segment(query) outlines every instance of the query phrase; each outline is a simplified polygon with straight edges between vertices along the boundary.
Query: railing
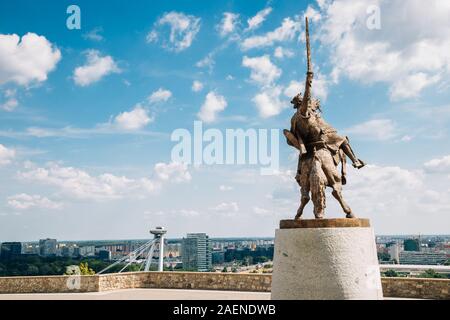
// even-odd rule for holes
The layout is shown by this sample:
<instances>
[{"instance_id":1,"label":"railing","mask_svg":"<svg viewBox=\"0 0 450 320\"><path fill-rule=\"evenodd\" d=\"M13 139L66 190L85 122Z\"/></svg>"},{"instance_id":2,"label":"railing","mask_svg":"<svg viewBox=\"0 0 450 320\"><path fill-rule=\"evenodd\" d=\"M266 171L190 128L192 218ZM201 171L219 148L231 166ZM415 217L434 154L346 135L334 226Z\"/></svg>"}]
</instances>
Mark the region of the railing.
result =
<instances>
[{"instance_id":1,"label":"railing","mask_svg":"<svg viewBox=\"0 0 450 320\"><path fill-rule=\"evenodd\" d=\"M450 274L450 266L436 265L412 265L390 264L380 264L380 271L383 272L390 270L392 270L400 272L408 272L413 273L415 274L424 272L428 270L432 270L436 272L436 273L445 274Z\"/></svg>"}]
</instances>

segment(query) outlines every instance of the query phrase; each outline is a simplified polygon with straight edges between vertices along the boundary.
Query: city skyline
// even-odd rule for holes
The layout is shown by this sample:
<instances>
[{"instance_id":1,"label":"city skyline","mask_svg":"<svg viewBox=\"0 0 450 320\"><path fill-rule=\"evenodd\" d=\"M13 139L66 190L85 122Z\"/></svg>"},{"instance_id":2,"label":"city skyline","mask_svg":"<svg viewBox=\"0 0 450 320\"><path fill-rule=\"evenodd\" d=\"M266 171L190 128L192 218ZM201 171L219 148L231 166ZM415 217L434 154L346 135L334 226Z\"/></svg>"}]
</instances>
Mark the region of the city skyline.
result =
<instances>
[{"instance_id":1,"label":"city skyline","mask_svg":"<svg viewBox=\"0 0 450 320\"><path fill-rule=\"evenodd\" d=\"M450 47L449 3L434 0L432 5L416 0L371 1L371 9L364 0L329 0L280 2L270 1L201 1L191 4L181 1L140 3L76 1L81 13L81 29L69 29L66 23L70 1L36 2L20 0L0 3L0 211L0 236L3 241L28 241L47 237L70 240L146 238L149 228L159 225L167 227L169 237L181 238L188 232L204 232L213 237L273 237L280 219L294 218L300 195L294 178L297 163L296 156L279 135L280 170L273 175L261 175L259 165L185 165L171 161L171 150L176 143L169 139L173 131L181 128L192 132L196 121L202 121L204 129L278 129L288 128L293 110L289 100L302 89L306 64L303 37L305 15L309 16L315 77L313 84L314 94L322 100L323 116L349 137L356 152L369 165L357 172L350 166L344 196L358 217L369 218L376 234L447 234L450 230L450 147L448 143L450 120L450 60L446 48ZM330 199L327 209L327 218L345 217L336 203ZM380 25L368 26L368 19L375 17L379 8ZM311 203L305 210L305 218L313 218ZM409 13L398 18L398 12Z\"/></svg>"}]
</instances>

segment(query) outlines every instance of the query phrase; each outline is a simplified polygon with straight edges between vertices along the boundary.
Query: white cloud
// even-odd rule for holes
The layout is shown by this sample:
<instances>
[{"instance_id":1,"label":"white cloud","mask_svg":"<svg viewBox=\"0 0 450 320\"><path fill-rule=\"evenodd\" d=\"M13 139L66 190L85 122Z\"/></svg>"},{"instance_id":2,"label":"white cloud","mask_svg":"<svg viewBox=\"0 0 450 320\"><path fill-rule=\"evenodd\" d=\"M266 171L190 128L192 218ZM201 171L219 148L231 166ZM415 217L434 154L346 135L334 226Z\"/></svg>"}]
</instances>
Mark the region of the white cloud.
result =
<instances>
[{"instance_id":1,"label":"white cloud","mask_svg":"<svg viewBox=\"0 0 450 320\"><path fill-rule=\"evenodd\" d=\"M151 94L148 99L150 103L164 102L171 98L172 96L172 92L168 90L161 88L159 88L159 89Z\"/></svg>"},{"instance_id":2,"label":"white cloud","mask_svg":"<svg viewBox=\"0 0 450 320\"><path fill-rule=\"evenodd\" d=\"M121 71L114 60L111 56L101 56L99 51L95 50L87 50L86 53L86 64L75 69L73 76L75 83L80 86L87 86L98 81L105 76L114 73L120 73Z\"/></svg>"},{"instance_id":3,"label":"white cloud","mask_svg":"<svg viewBox=\"0 0 450 320\"><path fill-rule=\"evenodd\" d=\"M127 112L123 112L116 116L114 120L115 124L119 129L128 130L138 130L144 127L153 120L149 115L148 110L144 108L139 104L131 111Z\"/></svg>"},{"instance_id":4,"label":"white cloud","mask_svg":"<svg viewBox=\"0 0 450 320\"><path fill-rule=\"evenodd\" d=\"M236 28L236 24L237 24L239 18L239 14L237 14L229 12L225 12L224 14L223 12L223 17L220 24L218 26L219 34L223 37L229 34L234 32Z\"/></svg>"},{"instance_id":5,"label":"white cloud","mask_svg":"<svg viewBox=\"0 0 450 320\"><path fill-rule=\"evenodd\" d=\"M371 30L368 26L367 1L363 0L350 1L346 0L336 0L322 4L322 18L318 33L321 43L331 49L330 55L333 68L333 75L337 82L342 75L357 81L369 84L381 82L386 83L390 88L390 96L392 100L397 100L418 97L425 88L432 85L449 79L450 71L450 57L447 53L450 46L450 26L448 22L448 17L450 13L450 3L446 1L432 0L426 2L419 0L404 1L400 0L385 1L377 0L372 1L371 5L380 6L381 18L380 30Z\"/></svg>"},{"instance_id":6,"label":"white cloud","mask_svg":"<svg viewBox=\"0 0 450 320\"><path fill-rule=\"evenodd\" d=\"M7 202L9 207L19 210L25 210L34 208L47 209L61 209L64 205L60 202L56 202L49 199L45 197L38 195L30 195L25 193L21 193L13 196L8 197Z\"/></svg>"},{"instance_id":7,"label":"white cloud","mask_svg":"<svg viewBox=\"0 0 450 320\"><path fill-rule=\"evenodd\" d=\"M290 57L294 56L294 52L291 50L278 46L274 51L274 57L281 59L285 57L289 58Z\"/></svg>"},{"instance_id":8,"label":"white cloud","mask_svg":"<svg viewBox=\"0 0 450 320\"><path fill-rule=\"evenodd\" d=\"M149 109L150 105L155 103L164 102L171 98L173 92L160 88L155 91L144 101L135 105L132 111L126 111L119 114L114 118L114 123L115 127L121 130L132 131L136 131L141 129L151 122L154 121L154 117L150 113ZM108 123L100 126L106 128L111 127Z\"/></svg>"},{"instance_id":9,"label":"white cloud","mask_svg":"<svg viewBox=\"0 0 450 320\"><path fill-rule=\"evenodd\" d=\"M55 187L64 194L78 199L97 200L119 199L124 197L137 198L152 194L160 190L165 184L189 181L191 177L186 167L182 165L169 163L170 164L159 163L155 165L154 169L155 179L143 178L130 178L123 176L119 176L109 173L105 173L98 175L92 175L84 170L72 167L64 167L56 163L52 162L43 167L37 167L33 165L28 165L23 172L18 172L18 177L24 180L36 182Z\"/></svg>"},{"instance_id":10,"label":"white cloud","mask_svg":"<svg viewBox=\"0 0 450 320\"><path fill-rule=\"evenodd\" d=\"M178 183L183 182L190 181L192 177L187 168L187 165L183 163L173 162L169 163L157 163L154 168L154 171L157 178L162 181L169 181Z\"/></svg>"},{"instance_id":11,"label":"white cloud","mask_svg":"<svg viewBox=\"0 0 450 320\"><path fill-rule=\"evenodd\" d=\"M247 30L254 30L258 28L265 20L267 16L271 13L272 9L271 7L268 7L260 11L254 16L251 18L247 20L248 26Z\"/></svg>"},{"instance_id":12,"label":"white cloud","mask_svg":"<svg viewBox=\"0 0 450 320\"><path fill-rule=\"evenodd\" d=\"M262 118L266 118L277 115L287 106L281 99L282 87L275 84L275 82L281 75L282 71L275 65L271 62L268 55L258 57L250 58L246 56L243 57L242 65L251 69L250 79L260 86L260 92L254 96L253 101Z\"/></svg>"},{"instance_id":13,"label":"white cloud","mask_svg":"<svg viewBox=\"0 0 450 320\"><path fill-rule=\"evenodd\" d=\"M252 209L255 214L261 216L268 216L273 215L272 212L266 209L258 207L259 206L254 206Z\"/></svg>"},{"instance_id":14,"label":"white cloud","mask_svg":"<svg viewBox=\"0 0 450 320\"><path fill-rule=\"evenodd\" d=\"M171 11L173 12L166 13L155 23L155 27L147 36L147 42L156 42L160 38L159 34L163 31L162 29L166 24L170 29L169 39L164 39L162 44L164 48L170 51L179 52L184 50L190 47L196 35L200 29L200 18L179 12Z\"/></svg>"},{"instance_id":15,"label":"white cloud","mask_svg":"<svg viewBox=\"0 0 450 320\"><path fill-rule=\"evenodd\" d=\"M318 73L315 79L313 80L312 93L313 96L320 99L322 101L326 101L328 96L328 90L329 82L326 77L319 73ZM284 95L289 98L292 98L299 93L304 91L305 87L303 82L292 80L289 84L284 91Z\"/></svg>"},{"instance_id":16,"label":"white cloud","mask_svg":"<svg viewBox=\"0 0 450 320\"><path fill-rule=\"evenodd\" d=\"M300 21L295 21L290 18L285 18L282 23L282 25L273 31L269 32L262 36L253 36L245 39L242 43L242 50L248 50L254 48L270 46L277 42L281 42L291 40L295 37L296 33L300 30Z\"/></svg>"},{"instance_id":17,"label":"white cloud","mask_svg":"<svg viewBox=\"0 0 450 320\"><path fill-rule=\"evenodd\" d=\"M289 84L285 89L284 91L284 95L289 98L292 98L296 95L304 90L304 83L298 81L292 80Z\"/></svg>"},{"instance_id":18,"label":"white cloud","mask_svg":"<svg viewBox=\"0 0 450 320\"><path fill-rule=\"evenodd\" d=\"M382 141L389 140L395 138L398 134L396 124L390 119L374 119L356 125L351 127L344 130L345 134L349 134L353 136L354 139L358 139L377 140Z\"/></svg>"},{"instance_id":19,"label":"white cloud","mask_svg":"<svg viewBox=\"0 0 450 320\"><path fill-rule=\"evenodd\" d=\"M303 16L303 20L306 17L308 17L308 20L314 22L321 20L322 16L320 12L310 5L309 5Z\"/></svg>"},{"instance_id":20,"label":"white cloud","mask_svg":"<svg viewBox=\"0 0 450 320\"><path fill-rule=\"evenodd\" d=\"M229 191L233 190L233 187L225 185L220 185L219 188L220 191Z\"/></svg>"},{"instance_id":21,"label":"white cloud","mask_svg":"<svg viewBox=\"0 0 450 320\"><path fill-rule=\"evenodd\" d=\"M82 36L86 39L94 41L99 42L104 40L104 37L100 34L103 32L103 28L101 27L97 27L86 33Z\"/></svg>"},{"instance_id":22,"label":"white cloud","mask_svg":"<svg viewBox=\"0 0 450 320\"><path fill-rule=\"evenodd\" d=\"M197 92L201 91L203 89L203 85L202 82L201 82L197 80L194 81L193 81L191 89L192 91Z\"/></svg>"},{"instance_id":23,"label":"white cloud","mask_svg":"<svg viewBox=\"0 0 450 320\"><path fill-rule=\"evenodd\" d=\"M18 101L16 98L16 90L12 89L6 89L3 94L6 102L0 103L0 109L4 110L9 112L14 110L18 105Z\"/></svg>"},{"instance_id":24,"label":"white cloud","mask_svg":"<svg viewBox=\"0 0 450 320\"><path fill-rule=\"evenodd\" d=\"M8 148L1 144L0 145L0 166L10 164L14 158L15 158L16 154L15 150L11 149Z\"/></svg>"},{"instance_id":25,"label":"white cloud","mask_svg":"<svg viewBox=\"0 0 450 320\"><path fill-rule=\"evenodd\" d=\"M217 94L213 91L210 91L206 96L205 100L198 114L199 119L205 122L213 122L217 119L217 114L222 111L227 107L227 103L226 98L222 96Z\"/></svg>"},{"instance_id":26,"label":"white cloud","mask_svg":"<svg viewBox=\"0 0 450 320\"><path fill-rule=\"evenodd\" d=\"M262 118L266 118L274 116L279 114L283 109L288 106L280 100L280 96L282 92L281 86L275 86L273 87L269 87L265 88L252 99L255 105L259 112L259 114Z\"/></svg>"},{"instance_id":27,"label":"white cloud","mask_svg":"<svg viewBox=\"0 0 450 320\"><path fill-rule=\"evenodd\" d=\"M430 76L424 73L420 72L420 73L410 75L405 78L401 81L395 82L392 86L390 90L390 96L392 100L398 100L418 97L423 89L428 86L437 83L440 79L440 75Z\"/></svg>"},{"instance_id":28,"label":"white cloud","mask_svg":"<svg viewBox=\"0 0 450 320\"><path fill-rule=\"evenodd\" d=\"M38 83L47 80L48 73L54 70L61 57L61 52L43 36L40 36L34 33L27 33L21 38L15 34L10 35L0 34L0 84L11 82L26 86L34 82Z\"/></svg>"},{"instance_id":29,"label":"white cloud","mask_svg":"<svg viewBox=\"0 0 450 320\"><path fill-rule=\"evenodd\" d=\"M270 61L270 57L267 55L251 58L244 56L242 61L242 65L251 69L250 78L258 84L261 85L270 85L281 76L282 72L279 68Z\"/></svg>"},{"instance_id":30,"label":"white cloud","mask_svg":"<svg viewBox=\"0 0 450 320\"><path fill-rule=\"evenodd\" d=\"M450 155L448 155L441 158L433 159L429 161L424 164L424 167L427 172L434 173L450 173Z\"/></svg>"},{"instance_id":31,"label":"white cloud","mask_svg":"<svg viewBox=\"0 0 450 320\"><path fill-rule=\"evenodd\" d=\"M383 228L383 233L389 234L407 232L437 232L440 223L448 226L448 219L445 213L450 210L450 194L447 190L448 183L444 175L430 175L420 170L410 170L392 166L387 167L372 165L368 165L360 170L349 169L348 185L344 192L344 196L358 217L369 217L378 226ZM439 220L438 224L432 223Z\"/></svg>"},{"instance_id":32,"label":"white cloud","mask_svg":"<svg viewBox=\"0 0 450 320\"><path fill-rule=\"evenodd\" d=\"M239 207L237 203L235 202L223 202L212 208L211 209L211 210L220 212L225 213L234 213L239 211Z\"/></svg>"},{"instance_id":33,"label":"white cloud","mask_svg":"<svg viewBox=\"0 0 450 320\"><path fill-rule=\"evenodd\" d=\"M181 209L179 210L173 210L174 215L175 214L179 214L185 217L195 217L200 215L200 213L198 211L190 209Z\"/></svg>"},{"instance_id":34,"label":"white cloud","mask_svg":"<svg viewBox=\"0 0 450 320\"><path fill-rule=\"evenodd\" d=\"M208 54L206 57L196 63L196 66L200 68L207 68L211 73L211 71L215 64L215 62L212 54Z\"/></svg>"}]
</instances>

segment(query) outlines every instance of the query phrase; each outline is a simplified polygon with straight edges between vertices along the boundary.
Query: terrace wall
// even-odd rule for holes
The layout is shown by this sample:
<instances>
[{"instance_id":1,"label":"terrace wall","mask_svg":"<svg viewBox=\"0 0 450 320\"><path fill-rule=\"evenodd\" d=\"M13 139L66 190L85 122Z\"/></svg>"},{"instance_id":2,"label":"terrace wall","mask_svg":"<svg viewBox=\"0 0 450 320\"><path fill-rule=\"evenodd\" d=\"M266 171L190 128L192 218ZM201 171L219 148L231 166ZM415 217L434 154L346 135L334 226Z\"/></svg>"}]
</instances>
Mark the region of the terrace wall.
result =
<instances>
[{"instance_id":1,"label":"terrace wall","mask_svg":"<svg viewBox=\"0 0 450 320\"><path fill-rule=\"evenodd\" d=\"M37 276L15 277L0 277L0 294L23 293L55 293L78 292L95 292L136 288L162 288L246 291L271 292L271 274L204 273L196 272L130 272L126 273L85 276ZM382 278L383 293L385 297L436 299L450 299L450 279L401 278Z\"/></svg>"}]
</instances>

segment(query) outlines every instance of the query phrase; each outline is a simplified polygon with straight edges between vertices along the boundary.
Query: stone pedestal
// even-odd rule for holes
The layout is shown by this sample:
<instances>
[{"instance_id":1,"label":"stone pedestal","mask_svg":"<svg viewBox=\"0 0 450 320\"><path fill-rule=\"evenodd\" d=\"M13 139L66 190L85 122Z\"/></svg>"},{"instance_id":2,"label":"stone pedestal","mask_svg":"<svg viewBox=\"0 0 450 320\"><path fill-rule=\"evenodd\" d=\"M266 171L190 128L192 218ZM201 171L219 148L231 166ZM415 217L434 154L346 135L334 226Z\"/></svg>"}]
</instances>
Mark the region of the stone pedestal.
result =
<instances>
[{"instance_id":1,"label":"stone pedestal","mask_svg":"<svg viewBox=\"0 0 450 320\"><path fill-rule=\"evenodd\" d=\"M315 219L313 220L280 220L280 229L276 230L273 274L272 279L272 299L287 299L291 300L316 299L383 299L374 233L368 219Z\"/></svg>"}]
</instances>

